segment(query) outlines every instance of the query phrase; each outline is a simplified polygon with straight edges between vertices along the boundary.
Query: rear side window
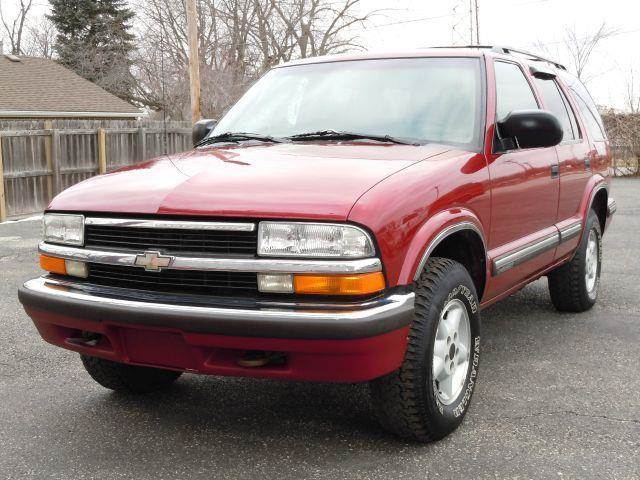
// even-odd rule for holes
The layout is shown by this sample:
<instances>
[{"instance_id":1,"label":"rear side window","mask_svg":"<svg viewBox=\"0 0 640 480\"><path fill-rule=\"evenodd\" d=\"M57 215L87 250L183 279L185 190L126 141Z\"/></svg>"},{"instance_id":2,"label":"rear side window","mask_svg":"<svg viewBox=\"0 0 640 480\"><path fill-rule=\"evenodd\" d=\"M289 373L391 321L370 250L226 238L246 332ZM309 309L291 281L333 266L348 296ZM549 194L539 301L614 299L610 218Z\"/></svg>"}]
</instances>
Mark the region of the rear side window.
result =
<instances>
[{"instance_id":1,"label":"rear side window","mask_svg":"<svg viewBox=\"0 0 640 480\"><path fill-rule=\"evenodd\" d=\"M605 141L606 139L603 129L598 120L600 118L599 114L595 113L599 116L596 117L589 106L587 104L580 96L576 95L576 100L582 117L594 141Z\"/></svg>"},{"instance_id":2,"label":"rear side window","mask_svg":"<svg viewBox=\"0 0 640 480\"><path fill-rule=\"evenodd\" d=\"M535 81L538 88L541 93L547 107L559 120L563 128L563 141L570 141L579 138L579 134L575 117L568 102L555 81L551 79L546 79L536 78Z\"/></svg>"},{"instance_id":3,"label":"rear side window","mask_svg":"<svg viewBox=\"0 0 640 480\"><path fill-rule=\"evenodd\" d=\"M520 67L516 64L499 61L495 63L496 90L497 100L497 120L499 121L505 118L510 112L515 110L538 109L539 107L529 84Z\"/></svg>"},{"instance_id":4,"label":"rear side window","mask_svg":"<svg viewBox=\"0 0 640 480\"><path fill-rule=\"evenodd\" d=\"M567 72L563 71L560 75L562 79L575 99L580 111L581 116L590 132L594 141L605 141L606 137L602 120L599 114L595 103L586 88L579 79Z\"/></svg>"}]
</instances>

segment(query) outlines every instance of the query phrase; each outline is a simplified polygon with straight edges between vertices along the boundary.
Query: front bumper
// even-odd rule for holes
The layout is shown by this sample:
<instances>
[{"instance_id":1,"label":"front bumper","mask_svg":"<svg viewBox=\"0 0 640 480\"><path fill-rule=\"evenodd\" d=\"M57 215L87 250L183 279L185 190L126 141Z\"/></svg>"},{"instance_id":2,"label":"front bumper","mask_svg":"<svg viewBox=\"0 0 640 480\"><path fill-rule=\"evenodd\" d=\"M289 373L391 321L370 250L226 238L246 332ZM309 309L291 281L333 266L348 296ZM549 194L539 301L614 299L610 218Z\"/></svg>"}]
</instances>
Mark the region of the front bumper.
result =
<instances>
[{"instance_id":1,"label":"front bumper","mask_svg":"<svg viewBox=\"0 0 640 480\"><path fill-rule=\"evenodd\" d=\"M177 369L209 374L349 382L370 380L398 368L404 357L408 327L413 319L414 293L393 294L360 304L342 305L285 305L253 308L194 305L137 300L87 291L81 285L42 276L27 282L19 289L19 298L44 339L51 343L68 349L125 363ZM284 365L249 368L238 366L236 362L246 349L283 352L287 360ZM99 342L92 344L77 341L87 332L100 334Z\"/></svg>"}]
</instances>

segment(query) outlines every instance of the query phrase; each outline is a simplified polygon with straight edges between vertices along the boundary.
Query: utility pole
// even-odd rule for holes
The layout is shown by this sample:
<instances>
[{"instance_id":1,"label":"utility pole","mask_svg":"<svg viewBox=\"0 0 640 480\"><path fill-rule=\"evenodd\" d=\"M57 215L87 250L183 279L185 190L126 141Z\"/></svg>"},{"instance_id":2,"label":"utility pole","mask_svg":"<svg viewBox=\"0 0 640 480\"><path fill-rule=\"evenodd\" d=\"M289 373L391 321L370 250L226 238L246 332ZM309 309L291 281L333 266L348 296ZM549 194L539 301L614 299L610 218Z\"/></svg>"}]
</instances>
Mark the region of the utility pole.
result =
<instances>
[{"instance_id":1,"label":"utility pole","mask_svg":"<svg viewBox=\"0 0 640 480\"><path fill-rule=\"evenodd\" d=\"M191 108L192 122L194 123L201 119L200 104L200 84L199 61L198 37L197 13L195 0L186 0L186 10L188 37L189 53L190 101L191 99Z\"/></svg>"},{"instance_id":2,"label":"utility pole","mask_svg":"<svg viewBox=\"0 0 640 480\"><path fill-rule=\"evenodd\" d=\"M476 45L480 45L479 23L479 11L478 0L474 0L475 6L475 10L476 30Z\"/></svg>"},{"instance_id":3,"label":"utility pole","mask_svg":"<svg viewBox=\"0 0 640 480\"><path fill-rule=\"evenodd\" d=\"M472 45L474 44L473 25L473 0L469 0L469 44Z\"/></svg>"},{"instance_id":4,"label":"utility pole","mask_svg":"<svg viewBox=\"0 0 640 480\"><path fill-rule=\"evenodd\" d=\"M469 37L470 45L476 45L480 45L479 24L479 11L478 0L469 0ZM474 17L475 19L475 36L474 33Z\"/></svg>"}]
</instances>

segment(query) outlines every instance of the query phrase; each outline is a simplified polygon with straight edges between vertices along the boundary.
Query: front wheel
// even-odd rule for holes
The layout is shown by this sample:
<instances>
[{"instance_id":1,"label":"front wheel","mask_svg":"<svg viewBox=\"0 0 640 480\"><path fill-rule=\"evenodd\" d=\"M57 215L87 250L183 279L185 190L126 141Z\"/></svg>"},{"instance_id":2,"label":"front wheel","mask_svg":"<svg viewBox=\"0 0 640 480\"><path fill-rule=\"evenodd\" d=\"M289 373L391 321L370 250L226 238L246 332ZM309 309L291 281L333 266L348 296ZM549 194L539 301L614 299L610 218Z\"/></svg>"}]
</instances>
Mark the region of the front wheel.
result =
<instances>
[{"instance_id":1,"label":"front wheel","mask_svg":"<svg viewBox=\"0 0 640 480\"><path fill-rule=\"evenodd\" d=\"M548 274L549 289L552 302L557 310L568 312L583 312L590 309L596 303L600 281L602 253L602 234L598 217L594 211L590 209L581 241L571 261L557 268Z\"/></svg>"},{"instance_id":2,"label":"front wheel","mask_svg":"<svg viewBox=\"0 0 640 480\"><path fill-rule=\"evenodd\" d=\"M91 377L99 384L105 388L120 392L135 393L149 393L166 388L173 384L180 376L182 372L148 367L143 367L115 362L96 357L81 355L81 359L84 367Z\"/></svg>"},{"instance_id":3,"label":"front wheel","mask_svg":"<svg viewBox=\"0 0 640 480\"><path fill-rule=\"evenodd\" d=\"M475 287L466 269L460 264L452 260L441 258L431 258L416 285L415 317L409 333L407 349L403 363L399 369L383 377L372 381L370 385L375 409L382 425L388 430L401 437L426 442L442 438L458 427L467 411L477 378L480 350L480 315Z\"/></svg>"}]
</instances>

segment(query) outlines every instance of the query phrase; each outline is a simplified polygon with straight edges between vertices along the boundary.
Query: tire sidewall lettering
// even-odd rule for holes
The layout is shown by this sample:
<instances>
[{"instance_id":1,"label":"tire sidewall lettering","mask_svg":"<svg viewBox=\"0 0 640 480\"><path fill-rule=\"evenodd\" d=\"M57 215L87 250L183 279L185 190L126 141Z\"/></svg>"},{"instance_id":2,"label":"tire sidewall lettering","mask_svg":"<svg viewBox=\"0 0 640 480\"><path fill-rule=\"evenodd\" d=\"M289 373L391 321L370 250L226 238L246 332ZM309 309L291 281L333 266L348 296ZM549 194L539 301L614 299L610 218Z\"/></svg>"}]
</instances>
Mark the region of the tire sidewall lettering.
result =
<instances>
[{"instance_id":1,"label":"tire sidewall lettering","mask_svg":"<svg viewBox=\"0 0 640 480\"><path fill-rule=\"evenodd\" d=\"M588 239L591 232L594 232L596 236L597 252L597 262L598 260L597 269L595 283L593 288L591 291L587 291L586 282L585 280L585 287L586 295L594 302L597 298L599 289L601 273L602 259L602 235L599 228L597 228L593 223L589 225L589 228L584 236L584 240L585 260L586 258L586 249L588 245ZM584 264L586 266L586 259Z\"/></svg>"},{"instance_id":2,"label":"tire sidewall lettering","mask_svg":"<svg viewBox=\"0 0 640 480\"><path fill-rule=\"evenodd\" d=\"M465 412L472 395L475 386L477 375L479 362L480 348L480 336L476 336L474 339L473 352L473 357L470 363L470 371L468 376L467 385L464 390L464 394L458 405L453 410L453 415L457 418Z\"/></svg>"},{"instance_id":3,"label":"tire sidewall lettering","mask_svg":"<svg viewBox=\"0 0 640 480\"><path fill-rule=\"evenodd\" d=\"M463 389L457 400L448 405L443 404L439 399L437 387L435 379L431 379L432 398L434 399L438 412L444 416L451 416L457 419L464 415L471 399L473 391L475 387L477 379L480 356L480 349L481 339L473 325L473 321L471 321L471 339L472 343L471 348L472 353L470 358L469 367ZM478 303L474 294L466 285L458 284L449 293L442 304L441 308L453 299L459 298L469 311L470 320L478 315Z\"/></svg>"}]
</instances>

